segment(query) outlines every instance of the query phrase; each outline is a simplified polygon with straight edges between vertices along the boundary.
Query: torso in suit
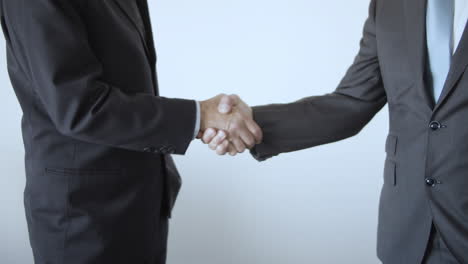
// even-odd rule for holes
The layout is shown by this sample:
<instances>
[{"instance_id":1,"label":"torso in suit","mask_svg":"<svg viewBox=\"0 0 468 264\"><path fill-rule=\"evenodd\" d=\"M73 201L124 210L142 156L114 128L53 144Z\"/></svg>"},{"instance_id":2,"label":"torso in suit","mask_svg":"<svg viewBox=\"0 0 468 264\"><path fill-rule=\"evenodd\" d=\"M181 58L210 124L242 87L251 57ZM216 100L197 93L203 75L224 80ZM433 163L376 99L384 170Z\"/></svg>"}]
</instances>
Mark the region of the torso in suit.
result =
<instances>
[{"instance_id":1,"label":"torso in suit","mask_svg":"<svg viewBox=\"0 0 468 264\"><path fill-rule=\"evenodd\" d=\"M294 103L262 106L254 108L254 117L264 131L264 141L251 152L258 160L265 160L281 153L294 151L337 141L357 134L384 105L388 104L390 124L386 145L387 156L384 167L384 184L381 192L379 214L377 255L384 263L413 264L423 262L432 228L438 231L437 236L458 263L468 263L468 92L468 30L466 29L452 58L451 68L439 99L435 104L427 84L426 9L426 0L372 0L369 17L365 25L359 53L337 89L331 94L306 98Z\"/></svg>"},{"instance_id":2,"label":"torso in suit","mask_svg":"<svg viewBox=\"0 0 468 264\"><path fill-rule=\"evenodd\" d=\"M140 0L138 8L129 0L2 0L1 18L7 49L8 68L12 83L24 114L22 120L27 182L24 194L25 207L35 264L133 263L161 264L165 262L167 230L167 220L180 187L180 177L169 154L184 154L192 139L195 125L196 106L194 101L159 97L155 67L156 60L146 0Z\"/></svg>"}]
</instances>

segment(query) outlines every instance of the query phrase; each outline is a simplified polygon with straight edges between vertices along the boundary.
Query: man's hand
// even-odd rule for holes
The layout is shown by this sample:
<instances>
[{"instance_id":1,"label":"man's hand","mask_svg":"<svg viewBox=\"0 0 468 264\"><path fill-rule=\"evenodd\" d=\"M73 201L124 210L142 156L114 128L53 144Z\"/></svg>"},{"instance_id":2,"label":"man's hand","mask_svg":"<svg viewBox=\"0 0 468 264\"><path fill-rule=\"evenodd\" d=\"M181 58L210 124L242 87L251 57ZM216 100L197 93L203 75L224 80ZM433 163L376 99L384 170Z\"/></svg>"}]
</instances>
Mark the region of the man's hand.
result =
<instances>
[{"instance_id":1,"label":"man's hand","mask_svg":"<svg viewBox=\"0 0 468 264\"><path fill-rule=\"evenodd\" d=\"M226 116L231 115L237 116L239 120L246 116L250 117L245 124L254 137L250 137L246 136L242 137L242 140L233 140L230 130L221 128L211 127L201 130L205 132L198 135L205 144L209 144L209 147L213 150L215 150L218 155L224 155L229 152L230 155L234 156L238 153L242 153L246 149L250 149L255 145L261 143L262 137L262 131L253 120L252 111L250 107L246 104L236 95L221 95L217 107L219 113ZM238 124L232 123L235 125L230 127L235 128L242 127L242 124Z\"/></svg>"},{"instance_id":2,"label":"man's hand","mask_svg":"<svg viewBox=\"0 0 468 264\"><path fill-rule=\"evenodd\" d=\"M244 103L238 96L234 95L229 96L225 95L219 95L211 99L200 102L201 119L199 139L201 137L204 143L209 143L210 148L216 151L218 155L223 155L228 152L232 155L244 152L247 148L249 149L262 141L262 132L259 126L254 122L251 108Z\"/></svg>"}]
</instances>

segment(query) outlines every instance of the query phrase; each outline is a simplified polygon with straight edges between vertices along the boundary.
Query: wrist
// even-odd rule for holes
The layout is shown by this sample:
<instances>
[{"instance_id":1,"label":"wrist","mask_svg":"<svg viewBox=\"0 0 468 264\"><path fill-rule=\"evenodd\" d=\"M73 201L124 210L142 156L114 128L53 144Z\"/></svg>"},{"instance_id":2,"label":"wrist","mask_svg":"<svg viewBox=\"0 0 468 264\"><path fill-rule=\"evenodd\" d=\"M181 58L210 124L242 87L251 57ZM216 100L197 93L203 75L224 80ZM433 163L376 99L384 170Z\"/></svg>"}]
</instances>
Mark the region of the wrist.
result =
<instances>
[{"instance_id":1,"label":"wrist","mask_svg":"<svg viewBox=\"0 0 468 264\"><path fill-rule=\"evenodd\" d=\"M207 117L208 109L209 102L207 101L201 101L199 102L200 108L200 132L202 132L208 128L206 124L207 122Z\"/></svg>"}]
</instances>

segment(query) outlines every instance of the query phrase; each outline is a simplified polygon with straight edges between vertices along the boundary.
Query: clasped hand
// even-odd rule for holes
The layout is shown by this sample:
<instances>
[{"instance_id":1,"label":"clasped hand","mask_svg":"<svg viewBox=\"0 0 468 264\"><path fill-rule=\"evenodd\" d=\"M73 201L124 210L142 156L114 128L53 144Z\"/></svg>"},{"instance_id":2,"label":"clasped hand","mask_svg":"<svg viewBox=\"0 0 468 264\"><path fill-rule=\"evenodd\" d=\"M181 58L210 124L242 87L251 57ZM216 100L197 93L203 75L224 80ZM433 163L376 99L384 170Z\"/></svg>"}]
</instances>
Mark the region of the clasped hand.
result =
<instances>
[{"instance_id":1,"label":"clasped hand","mask_svg":"<svg viewBox=\"0 0 468 264\"><path fill-rule=\"evenodd\" d=\"M219 155L224 155L228 153L233 156L246 150L252 148L257 144L261 143L263 135L262 130L253 119L252 109L246 104L236 95L227 95L221 94L211 99L200 102L200 112L201 116L200 131L197 138L200 139Z\"/></svg>"}]
</instances>

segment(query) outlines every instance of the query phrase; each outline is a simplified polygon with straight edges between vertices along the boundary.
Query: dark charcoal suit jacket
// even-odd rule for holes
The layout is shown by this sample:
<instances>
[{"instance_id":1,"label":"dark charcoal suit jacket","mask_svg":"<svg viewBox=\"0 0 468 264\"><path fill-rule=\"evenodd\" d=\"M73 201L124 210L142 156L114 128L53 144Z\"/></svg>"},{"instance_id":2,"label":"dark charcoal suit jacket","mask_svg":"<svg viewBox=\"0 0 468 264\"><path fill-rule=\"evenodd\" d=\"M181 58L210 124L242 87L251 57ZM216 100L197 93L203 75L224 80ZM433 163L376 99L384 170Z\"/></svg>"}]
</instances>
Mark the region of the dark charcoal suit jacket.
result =
<instances>
[{"instance_id":1,"label":"dark charcoal suit jacket","mask_svg":"<svg viewBox=\"0 0 468 264\"><path fill-rule=\"evenodd\" d=\"M2 0L1 23L6 40L8 68L12 83L23 111L22 127L25 149L27 184L24 194L26 214L35 261L42 264L129 263L159 263L165 253L166 233L165 221L173 205L180 186L180 177L169 154L184 154L193 137L196 111L196 102L159 97L155 67L156 58L146 0L141 0L141 19L128 0Z\"/></svg>"},{"instance_id":2,"label":"dark charcoal suit jacket","mask_svg":"<svg viewBox=\"0 0 468 264\"><path fill-rule=\"evenodd\" d=\"M461 263L468 263L468 76L466 69L468 63L468 30L466 30L453 59L453 63L440 100L434 104L425 80L426 51L425 24L426 0L372 0L368 19L365 25L359 53L336 91L323 96L311 97L289 104L260 106L254 109L255 118L264 131L264 142L252 152L261 161L281 153L294 151L332 142L353 136L363 128L384 105L388 103L390 119L390 129L386 145L387 158L385 162L384 179L380 202L378 233L378 256L386 264L410 264L421 263L433 222L451 252Z\"/></svg>"}]
</instances>

